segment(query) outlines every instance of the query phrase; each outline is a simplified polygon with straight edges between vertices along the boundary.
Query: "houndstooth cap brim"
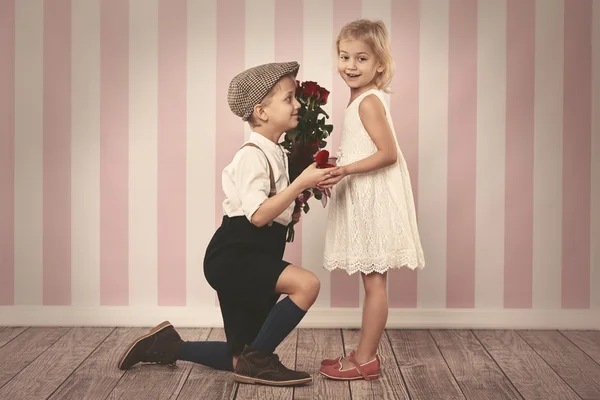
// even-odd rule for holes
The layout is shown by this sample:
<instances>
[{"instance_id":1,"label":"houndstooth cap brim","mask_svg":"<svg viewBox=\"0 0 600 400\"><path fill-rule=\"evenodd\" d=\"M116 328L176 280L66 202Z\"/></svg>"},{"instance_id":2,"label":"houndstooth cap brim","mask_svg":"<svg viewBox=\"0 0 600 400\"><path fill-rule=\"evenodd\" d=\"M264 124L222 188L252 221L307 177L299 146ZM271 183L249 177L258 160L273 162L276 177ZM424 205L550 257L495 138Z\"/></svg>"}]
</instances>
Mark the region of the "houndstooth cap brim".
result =
<instances>
[{"instance_id":1,"label":"houndstooth cap brim","mask_svg":"<svg viewBox=\"0 0 600 400\"><path fill-rule=\"evenodd\" d=\"M230 108L234 114L242 118L243 121L247 121L251 115L255 105L261 102L275 84L285 75L290 74L296 77L299 67L298 62L292 61L293 62L273 63L265 64L253 67L242 72L233 78L229 85L228 96L228 101Z\"/></svg>"}]
</instances>

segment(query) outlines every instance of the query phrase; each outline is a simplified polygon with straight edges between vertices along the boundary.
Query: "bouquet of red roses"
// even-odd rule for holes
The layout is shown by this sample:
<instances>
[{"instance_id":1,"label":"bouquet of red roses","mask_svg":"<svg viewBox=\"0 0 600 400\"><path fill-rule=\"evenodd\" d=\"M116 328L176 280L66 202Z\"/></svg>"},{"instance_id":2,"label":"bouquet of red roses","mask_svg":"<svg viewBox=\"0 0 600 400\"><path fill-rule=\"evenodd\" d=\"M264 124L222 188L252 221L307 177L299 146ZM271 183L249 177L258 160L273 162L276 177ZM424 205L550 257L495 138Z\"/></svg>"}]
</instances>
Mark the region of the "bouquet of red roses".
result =
<instances>
[{"instance_id":1,"label":"bouquet of red roses","mask_svg":"<svg viewBox=\"0 0 600 400\"><path fill-rule=\"evenodd\" d=\"M302 171L315 161L321 167L328 167L329 154L326 150L318 151L327 145L325 140L331 133L334 125L326 124L326 119L330 117L321 107L327 103L330 92L313 81L297 82L296 98L301 106L299 110L299 122L296 128L287 131L281 144L288 152L290 182L296 179ZM310 208L307 202L312 196L321 201L325 208L327 199L331 194L329 190L321 190L317 188L312 188L304 191L296 200L293 216L293 220L288 226L287 242L292 242L294 238L294 225L300 220L301 212L307 213Z\"/></svg>"}]
</instances>

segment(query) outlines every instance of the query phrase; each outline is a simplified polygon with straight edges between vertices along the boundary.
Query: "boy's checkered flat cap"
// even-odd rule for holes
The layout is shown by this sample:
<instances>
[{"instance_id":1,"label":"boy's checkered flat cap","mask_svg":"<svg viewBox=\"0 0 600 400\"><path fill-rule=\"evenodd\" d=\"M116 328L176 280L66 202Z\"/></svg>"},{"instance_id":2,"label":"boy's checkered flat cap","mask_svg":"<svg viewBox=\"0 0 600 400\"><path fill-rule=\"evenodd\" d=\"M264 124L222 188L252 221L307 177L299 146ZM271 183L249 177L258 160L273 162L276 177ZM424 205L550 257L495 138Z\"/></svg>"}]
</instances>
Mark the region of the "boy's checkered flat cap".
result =
<instances>
[{"instance_id":1,"label":"boy's checkered flat cap","mask_svg":"<svg viewBox=\"0 0 600 400\"><path fill-rule=\"evenodd\" d=\"M296 77L299 67L298 62L292 61L293 62L273 63L265 64L253 67L242 72L233 78L229 85L228 96L228 101L230 108L234 114L242 118L243 121L247 121L252 114L254 106L260 103L276 83L285 75L290 74Z\"/></svg>"}]
</instances>

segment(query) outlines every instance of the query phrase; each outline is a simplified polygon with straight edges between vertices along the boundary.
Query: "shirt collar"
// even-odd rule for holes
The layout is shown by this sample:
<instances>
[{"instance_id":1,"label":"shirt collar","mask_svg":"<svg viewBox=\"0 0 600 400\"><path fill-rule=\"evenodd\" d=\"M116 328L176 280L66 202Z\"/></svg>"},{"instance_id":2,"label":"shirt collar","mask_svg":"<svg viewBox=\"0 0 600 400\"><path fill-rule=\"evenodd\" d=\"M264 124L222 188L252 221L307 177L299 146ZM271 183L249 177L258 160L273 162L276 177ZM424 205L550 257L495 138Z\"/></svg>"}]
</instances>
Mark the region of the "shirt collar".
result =
<instances>
[{"instance_id":1,"label":"shirt collar","mask_svg":"<svg viewBox=\"0 0 600 400\"><path fill-rule=\"evenodd\" d=\"M252 132L250 135L249 140L258 143L263 149L267 149L273 152L280 152L281 150L281 146L272 142L272 141L268 139L262 135L256 132Z\"/></svg>"}]
</instances>

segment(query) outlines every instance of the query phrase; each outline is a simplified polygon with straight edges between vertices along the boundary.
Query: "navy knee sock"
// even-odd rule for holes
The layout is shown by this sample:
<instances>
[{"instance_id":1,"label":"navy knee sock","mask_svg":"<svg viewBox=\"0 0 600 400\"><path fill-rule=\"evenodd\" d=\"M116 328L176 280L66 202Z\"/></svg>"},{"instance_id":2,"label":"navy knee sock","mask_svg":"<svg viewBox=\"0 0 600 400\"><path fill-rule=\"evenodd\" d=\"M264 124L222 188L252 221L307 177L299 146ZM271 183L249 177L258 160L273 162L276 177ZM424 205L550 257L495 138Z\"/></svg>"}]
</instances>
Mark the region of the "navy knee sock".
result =
<instances>
[{"instance_id":1,"label":"navy knee sock","mask_svg":"<svg viewBox=\"0 0 600 400\"><path fill-rule=\"evenodd\" d=\"M265 353L273 353L276 348L293 330L307 313L297 306L288 296L275 305L267 317L255 340L251 345L252 348L259 350Z\"/></svg>"},{"instance_id":2,"label":"navy knee sock","mask_svg":"<svg viewBox=\"0 0 600 400\"><path fill-rule=\"evenodd\" d=\"M226 371L233 371L232 355L229 350L227 342L184 342L180 347L178 357L179 360L189 361L207 366L216 369Z\"/></svg>"}]
</instances>

